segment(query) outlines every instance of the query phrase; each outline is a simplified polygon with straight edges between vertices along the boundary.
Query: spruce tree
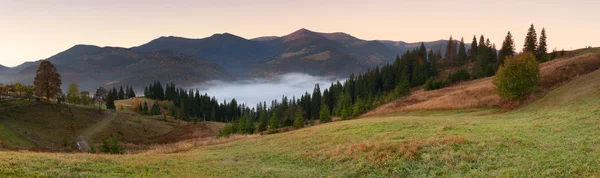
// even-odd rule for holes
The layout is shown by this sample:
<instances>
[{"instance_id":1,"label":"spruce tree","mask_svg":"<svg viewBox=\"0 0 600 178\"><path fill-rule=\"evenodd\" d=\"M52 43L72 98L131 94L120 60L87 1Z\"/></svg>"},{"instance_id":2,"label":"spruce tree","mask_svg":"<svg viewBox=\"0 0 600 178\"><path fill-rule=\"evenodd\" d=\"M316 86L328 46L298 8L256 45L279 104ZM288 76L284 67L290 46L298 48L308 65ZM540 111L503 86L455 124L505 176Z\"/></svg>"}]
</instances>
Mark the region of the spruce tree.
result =
<instances>
[{"instance_id":1,"label":"spruce tree","mask_svg":"<svg viewBox=\"0 0 600 178\"><path fill-rule=\"evenodd\" d=\"M330 122L332 118L331 117L330 113L331 113L328 106L327 105L323 105L321 108L320 115L319 114L319 119L321 123Z\"/></svg>"},{"instance_id":2,"label":"spruce tree","mask_svg":"<svg viewBox=\"0 0 600 178\"><path fill-rule=\"evenodd\" d=\"M464 40L462 37L461 39L458 52L457 61L458 66L461 66L466 60L467 56L465 46Z\"/></svg>"},{"instance_id":3,"label":"spruce tree","mask_svg":"<svg viewBox=\"0 0 600 178\"><path fill-rule=\"evenodd\" d=\"M473 61L475 61L478 55L478 44L476 38L476 36L473 36L473 39L471 44L470 59Z\"/></svg>"},{"instance_id":4,"label":"spruce tree","mask_svg":"<svg viewBox=\"0 0 600 178\"><path fill-rule=\"evenodd\" d=\"M146 101L144 101L144 104L142 108L142 115L147 115L148 113L148 109L149 111L148 105Z\"/></svg>"},{"instance_id":5,"label":"spruce tree","mask_svg":"<svg viewBox=\"0 0 600 178\"><path fill-rule=\"evenodd\" d=\"M499 63L503 65L503 61L507 58L505 57L510 57L514 55L515 53L515 47L513 38L511 32L509 31L503 42L501 50L499 52Z\"/></svg>"},{"instance_id":6,"label":"spruce tree","mask_svg":"<svg viewBox=\"0 0 600 178\"><path fill-rule=\"evenodd\" d=\"M456 57L456 44L451 36L449 39L446 49L446 52L445 57L447 61L451 61L454 62ZM408 54L410 54L409 52Z\"/></svg>"},{"instance_id":7,"label":"spruce tree","mask_svg":"<svg viewBox=\"0 0 600 178\"><path fill-rule=\"evenodd\" d=\"M539 44L536 50L536 59L540 62L544 62L546 61L548 56L547 52L547 48L546 35L545 28L543 28L541 32L539 40Z\"/></svg>"},{"instance_id":8,"label":"spruce tree","mask_svg":"<svg viewBox=\"0 0 600 178\"><path fill-rule=\"evenodd\" d=\"M121 85L118 93L118 99L121 100L125 99L125 93L122 86Z\"/></svg>"},{"instance_id":9,"label":"spruce tree","mask_svg":"<svg viewBox=\"0 0 600 178\"><path fill-rule=\"evenodd\" d=\"M106 105L107 109L115 110L116 108L115 104L114 103L115 98L117 94L116 95L114 91L117 91L113 89L114 90L109 91L109 93L107 95L106 101Z\"/></svg>"},{"instance_id":10,"label":"spruce tree","mask_svg":"<svg viewBox=\"0 0 600 178\"><path fill-rule=\"evenodd\" d=\"M537 35L533 24L531 24L531 25L526 36L524 45L523 52L530 52L534 54L536 54L537 42Z\"/></svg>"},{"instance_id":11,"label":"spruce tree","mask_svg":"<svg viewBox=\"0 0 600 178\"><path fill-rule=\"evenodd\" d=\"M259 125L258 130L261 132L266 130L268 125L268 118L267 120L268 116L266 115L268 115L266 111L265 110L261 110L259 114Z\"/></svg>"},{"instance_id":12,"label":"spruce tree","mask_svg":"<svg viewBox=\"0 0 600 178\"><path fill-rule=\"evenodd\" d=\"M276 129L279 128L279 121L276 114L273 112L271 117L269 121L269 129L270 131L268 132L276 132Z\"/></svg>"},{"instance_id":13,"label":"spruce tree","mask_svg":"<svg viewBox=\"0 0 600 178\"><path fill-rule=\"evenodd\" d=\"M304 127L304 116L303 118L301 110L296 110L295 115L294 121L293 125L296 129Z\"/></svg>"},{"instance_id":14,"label":"spruce tree","mask_svg":"<svg viewBox=\"0 0 600 178\"><path fill-rule=\"evenodd\" d=\"M321 109L322 101L321 91L319 85L320 84L316 84L312 95L311 103L311 119L318 119L319 117L319 113Z\"/></svg>"}]
</instances>

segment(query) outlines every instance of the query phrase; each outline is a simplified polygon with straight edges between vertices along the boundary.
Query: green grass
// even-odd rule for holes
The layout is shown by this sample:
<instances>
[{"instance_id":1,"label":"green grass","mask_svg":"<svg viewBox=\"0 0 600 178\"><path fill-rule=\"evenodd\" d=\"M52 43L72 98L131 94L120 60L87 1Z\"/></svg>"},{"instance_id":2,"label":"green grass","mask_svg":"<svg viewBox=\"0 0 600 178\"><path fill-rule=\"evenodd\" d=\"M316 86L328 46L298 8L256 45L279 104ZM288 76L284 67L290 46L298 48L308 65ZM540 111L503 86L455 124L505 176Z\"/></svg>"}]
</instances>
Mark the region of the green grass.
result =
<instances>
[{"instance_id":1,"label":"green grass","mask_svg":"<svg viewBox=\"0 0 600 178\"><path fill-rule=\"evenodd\" d=\"M28 141L22 138L7 127L4 125L0 123L0 138L2 138L0 142L1 145L12 149L26 149L34 147L34 145Z\"/></svg>"},{"instance_id":2,"label":"green grass","mask_svg":"<svg viewBox=\"0 0 600 178\"><path fill-rule=\"evenodd\" d=\"M23 176L27 177L42 176L65 177L71 176L142 177L590 177L600 175L600 70L571 82L550 92L542 98L528 105L511 112L503 112L493 109L475 109L452 111L435 111L403 113L384 117L373 117L325 124L285 133L256 137L223 144L201 147L187 152L167 154L104 155L19 152L0 152L0 177L11 176Z\"/></svg>"}]
</instances>

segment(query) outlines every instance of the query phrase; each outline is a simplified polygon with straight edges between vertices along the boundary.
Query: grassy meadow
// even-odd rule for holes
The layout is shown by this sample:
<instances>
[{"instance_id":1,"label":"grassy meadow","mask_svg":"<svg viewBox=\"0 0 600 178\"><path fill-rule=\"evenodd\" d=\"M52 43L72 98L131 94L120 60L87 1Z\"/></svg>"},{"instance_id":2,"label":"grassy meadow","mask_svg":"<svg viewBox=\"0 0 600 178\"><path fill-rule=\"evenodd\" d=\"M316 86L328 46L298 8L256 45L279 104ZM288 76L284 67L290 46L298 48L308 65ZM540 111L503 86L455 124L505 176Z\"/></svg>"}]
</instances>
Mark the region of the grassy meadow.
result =
<instances>
[{"instance_id":1,"label":"grassy meadow","mask_svg":"<svg viewBox=\"0 0 600 178\"><path fill-rule=\"evenodd\" d=\"M383 116L370 116L360 119L329 123L285 133L252 137L239 140L195 147L166 154L154 152L122 155L76 154L1 151L0 156L0 177L37 177L103 176L112 177L169 177L173 176L192 177L407 177L587 177L600 175L600 71L596 71L551 91L543 97L525 106L509 112L503 112L496 109L470 109L446 111L415 111Z\"/></svg>"}]
</instances>

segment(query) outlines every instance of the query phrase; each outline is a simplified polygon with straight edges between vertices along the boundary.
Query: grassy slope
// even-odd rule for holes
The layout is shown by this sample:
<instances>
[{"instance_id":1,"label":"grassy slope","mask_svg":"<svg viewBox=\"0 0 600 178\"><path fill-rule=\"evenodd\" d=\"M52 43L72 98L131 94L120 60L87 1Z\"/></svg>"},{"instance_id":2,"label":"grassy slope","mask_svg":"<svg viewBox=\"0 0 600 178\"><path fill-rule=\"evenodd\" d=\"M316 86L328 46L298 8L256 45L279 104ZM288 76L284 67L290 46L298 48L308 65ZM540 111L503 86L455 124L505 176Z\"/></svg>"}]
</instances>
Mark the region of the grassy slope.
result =
<instances>
[{"instance_id":1,"label":"grassy slope","mask_svg":"<svg viewBox=\"0 0 600 178\"><path fill-rule=\"evenodd\" d=\"M224 144L203 147L187 152L171 154L105 155L16 152L0 152L0 176L96 176L128 176L247 177L256 176L301 177L331 176L339 177L376 176L457 176L480 177L498 176L503 177L520 176L585 176L600 175L600 89L600 71L596 71L548 93L545 97L521 109L507 113L497 113L493 110L419 111L384 117L375 117L325 124L290 132L247 139Z\"/></svg>"}]
</instances>

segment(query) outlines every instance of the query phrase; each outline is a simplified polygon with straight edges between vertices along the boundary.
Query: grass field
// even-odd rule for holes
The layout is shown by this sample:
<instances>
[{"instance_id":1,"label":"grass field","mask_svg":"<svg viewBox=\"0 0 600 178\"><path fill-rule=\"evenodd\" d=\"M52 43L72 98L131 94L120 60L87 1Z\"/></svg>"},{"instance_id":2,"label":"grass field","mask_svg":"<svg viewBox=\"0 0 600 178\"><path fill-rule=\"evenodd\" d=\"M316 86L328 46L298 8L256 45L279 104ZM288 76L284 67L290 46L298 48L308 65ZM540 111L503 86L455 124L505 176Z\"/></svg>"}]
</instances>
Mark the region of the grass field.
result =
<instances>
[{"instance_id":1,"label":"grass field","mask_svg":"<svg viewBox=\"0 0 600 178\"><path fill-rule=\"evenodd\" d=\"M122 155L74 154L22 152L0 152L0 177L11 176L55 176L59 177L84 176L182 177L365 177L431 177L435 176L450 177L587 177L600 175L600 71L595 71L547 93L544 97L528 105L509 112L501 112L496 109L470 109L447 111L412 111L383 116L372 116L360 119L329 123L285 133L253 137L214 145L201 146L191 150L168 154L149 153Z\"/></svg>"}]
</instances>

